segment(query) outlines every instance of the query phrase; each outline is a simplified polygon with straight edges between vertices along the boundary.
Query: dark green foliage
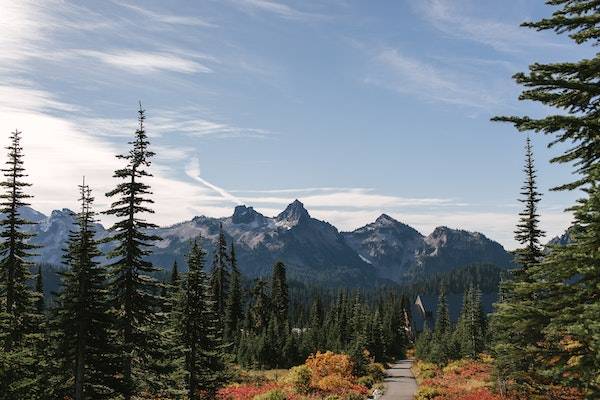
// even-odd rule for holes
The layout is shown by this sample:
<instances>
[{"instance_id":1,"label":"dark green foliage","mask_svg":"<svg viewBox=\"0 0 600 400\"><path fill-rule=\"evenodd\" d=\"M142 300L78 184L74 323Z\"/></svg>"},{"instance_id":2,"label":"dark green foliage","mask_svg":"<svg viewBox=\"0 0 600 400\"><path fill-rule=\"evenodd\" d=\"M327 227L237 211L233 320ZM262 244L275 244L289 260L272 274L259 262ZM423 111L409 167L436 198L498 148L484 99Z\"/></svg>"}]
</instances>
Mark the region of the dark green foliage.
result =
<instances>
[{"instance_id":1,"label":"dark green foliage","mask_svg":"<svg viewBox=\"0 0 600 400\"><path fill-rule=\"evenodd\" d=\"M517 250L517 261L522 271L536 264L542 259L543 251L540 239L544 236L544 232L539 228L539 215L537 209L537 205L541 199L541 194L538 192L536 182L536 175L530 138L526 138L526 159L524 171L526 178L521 194L524 197L518 200L526 205L524 210L519 213L520 219L515 232L515 240L525 247ZM520 271L515 271L515 274L519 275ZM526 275L522 277L526 280Z\"/></svg>"},{"instance_id":2,"label":"dark green foliage","mask_svg":"<svg viewBox=\"0 0 600 400\"><path fill-rule=\"evenodd\" d=\"M110 398L114 396L114 389L118 387L115 375L117 371L115 350L112 344L113 340L110 329L112 324L109 301L106 289L106 269L96 260L100 255L94 229L95 214L92 208L93 199L89 187L83 183L80 187L81 195L81 209L76 218L77 228L70 233L64 258L67 269L62 273L62 289L56 300L53 325L57 346L55 350L58 367L56 383L54 387L55 394L60 397L69 396L76 400L92 398L97 399Z\"/></svg>"},{"instance_id":3,"label":"dark green foliage","mask_svg":"<svg viewBox=\"0 0 600 400\"><path fill-rule=\"evenodd\" d=\"M241 284L241 277L236 258L234 246L232 242L229 259L231 267L231 281L225 309L225 330L224 332L226 340L233 341L236 345L239 340L239 336L243 315L242 293Z\"/></svg>"},{"instance_id":4,"label":"dark green foliage","mask_svg":"<svg viewBox=\"0 0 600 400\"><path fill-rule=\"evenodd\" d=\"M211 276L211 289L217 312L219 319L222 319L224 315L230 281L230 272L228 266L229 262L229 258L227 254L227 245L223 229L221 224L220 228L219 235L213 261Z\"/></svg>"},{"instance_id":5,"label":"dark green foliage","mask_svg":"<svg viewBox=\"0 0 600 400\"><path fill-rule=\"evenodd\" d=\"M185 380L186 391L190 399L198 399L201 391L214 396L214 392L227 380L227 371L224 361L224 348L222 344L222 333L216 313L216 307L212 296L208 278L204 270L204 260L205 254L198 241L194 239L188 258L188 271L181 280L177 304L174 312L175 330L178 334L177 342L183 353L184 358Z\"/></svg>"},{"instance_id":6,"label":"dark green foliage","mask_svg":"<svg viewBox=\"0 0 600 400\"><path fill-rule=\"evenodd\" d=\"M143 388L154 392L161 383L159 367L155 362L160 356L159 352L162 347L159 325L161 299L157 294L161 285L150 275L159 270L145 259L153 242L161 238L147 233L148 229L157 226L146 221L141 215L154 213L149 207L154 202L147 197L151 194L149 185L142 180L152 176L147 170L151 163L150 158L155 154L148 149L149 143L144 127L145 113L140 106L139 115L139 126L131 143L132 148L127 154L116 156L127 163L123 168L115 171L114 177L122 181L106 196L117 197L106 214L114 216L119 220L110 228L112 235L109 240L116 243L116 247L108 256L112 261L110 265L110 299L114 309L116 338L122 358L119 371L123 378L120 392L127 400L137 391Z\"/></svg>"},{"instance_id":7,"label":"dark green foliage","mask_svg":"<svg viewBox=\"0 0 600 400\"><path fill-rule=\"evenodd\" d=\"M478 288L472 287L465 292L463 306L454 334L454 341L457 347L454 351L462 357L477 358L478 355L486 349L487 327L486 317L483 311L481 303L481 293Z\"/></svg>"},{"instance_id":8,"label":"dark green foliage","mask_svg":"<svg viewBox=\"0 0 600 400\"><path fill-rule=\"evenodd\" d=\"M535 267L542 259L543 253L540 244L540 239L543 233L538 227L539 221L537 206L541 197L537 190L536 179L531 143L528 137L526 142L525 181L521 194L523 198L519 200L526 205L520 214L520 218L514 238L523 246L517 251L517 259L520 265L501 285L502 301L496 305L496 311L493 316L494 348L496 371L501 386L510 381L514 389L525 390L532 393L530 372L536 363L536 344L543 340L543 329L545 317L531 308L534 297L534 288L537 284L534 273Z\"/></svg>"},{"instance_id":9,"label":"dark green foliage","mask_svg":"<svg viewBox=\"0 0 600 400\"><path fill-rule=\"evenodd\" d=\"M283 324L288 321L288 313L289 303L288 290L285 265L281 262L278 262L273 266L271 291L272 303L272 308L278 323Z\"/></svg>"},{"instance_id":10,"label":"dark green foliage","mask_svg":"<svg viewBox=\"0 0 600 400\"><path fill-rule=\"evenodd\" d=\"M30 269L32 265L28 260L35 246L28 243L33 236L25 231L25 227L33 223L21 217L20 208L29 205L26 200L32 197L24 191L31 185L23 180L26 176L23 160L23 149L20 143L22 133L16 130L10 136L10 143L7 148L8 152L6 167L1 170L5 178L0 184L5 191L0 196L0 212L3 217L0 223L2 244L0 246L0 329L0 392L0 399L33 399L41 393L42 382L39 367L47 364L43 357L44 337L41 328L43 324L43 316L37 312L39 307L39 295L29 287L31 276Z\"/></svg>"},{"instance_id":11,"label":"dark green foliage","mask_svg":"<svg viewBox=\"0 0 600 400\"><path fill-rule=\"evenodd\" d=\"M38 265L38 270L36 276L35 292L37 297L35 308L37 313L41 315L43 314L45 310L44 287L43 280L42 269L41 265Z\"/></svg>"},{"instance_id":12,"label":"dark green foliage","mask_svg":"<svg viewBox=\"0 0 600 400\"><path fill-rule=\"evenodd\" d=\"M583 390L587 399L600 396L600 325L598 317L600 313L600 205L598 189L600 177L600 143L598 113L600 94L598 83L600 76L600 57L597 53L593 58L578 61L548 64L533 63L529 68L529 72L516 74L515 81L526 87L519 99L534 101L556 109L557 113L538 118L525 116L499 117L495 120L511 122L521 131L534 131L552 135L556 138L551 145L562 143L570 144L565 152L551 160L556 163L566 163L575 166L576 180L558 187L556 190L582 190L583 197L571 208L575 216L572 239L570 245L553 248L547 259L525 269L528 278L502 290L509 302L515 296L521 297L523 306L516 309L519 319L512 324L515 330L527 338L519 343L527 343L526 349L514 349L509 345L511 338L501 338L496 350L507 355L499 367L501 375L516 365L521 386L534 393L546 393L553 383ZM558 7L551 17L523 25L539 30L552 30L560 34L567 33L577 43L599 44L600 32L600 4L593 0L551 0L546 3ZM511 312L510 305L500 306L499 313L506 315ZM526 350L519 358L515 357L519 350ZM499 326L507 326L506 321L500 321Z\"/></svg>"},{"instance_id":13,"label":"dark green foliage","mask_svg":"<svg viewBox=\"0 0 600 400\"><path fill-rule=\"evenodd\" d=\"M32 264L27 259L32 255L30 251L36 247L28 243L32 235L25 232L25 226L33 223L24 219L20 215L20 209L29 205L27 199L32 198L24 190L31 185L23 180L26 176L23 159L23 149L20 143L21 139L21 132L16 130L10 134L10 143L7 147L8 155L5 168L1 170L5 178L0 184L5 191L0 197L0 213L4 216L0 222L2 243L0 247L0 258L1 273L0 288L2 296L2 307L3 317L8 319L7 324L1 324L9 331L2 333L5 340L3 346L8 351L18 346L24 335L31 331L36 319L34 315L36 297L28 284L31 277L30 269Z\"/></svg>"}]
</instances>

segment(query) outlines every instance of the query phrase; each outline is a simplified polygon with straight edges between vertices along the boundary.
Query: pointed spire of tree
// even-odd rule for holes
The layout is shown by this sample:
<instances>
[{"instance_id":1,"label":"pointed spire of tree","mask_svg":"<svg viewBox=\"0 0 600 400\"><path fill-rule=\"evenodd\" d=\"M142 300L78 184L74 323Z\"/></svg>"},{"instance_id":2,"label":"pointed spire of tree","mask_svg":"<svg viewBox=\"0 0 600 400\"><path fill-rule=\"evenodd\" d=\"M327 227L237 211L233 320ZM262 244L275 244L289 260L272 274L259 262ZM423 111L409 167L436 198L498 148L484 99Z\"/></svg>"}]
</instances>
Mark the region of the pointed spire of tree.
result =
<instances>
[{"instance_id":1,"label":"pointed spire of tree","mask_svg":"<svg viewBox=\"0 0 600 400\"><path fill-rule=\"evenodd\" d=\"M523 197L519 201L525 204L524 210L519 213L520 219L515 232L515 238L523 247L517 251L517 261L523 270L538 263L541 259L543 255L542 247L540 241L544 233L539 227L539 215L537 210L537 206L541 199L541 193L538 192L536 182L536 173L531 142L530 138L527 136L525 149L526 153L524 170L526 178L521 193Z\"/></svg>"},{"instance_id":2,"label":"pointed spire of tree","mask_svg":"<svg viewBox=\"0 0 600 400\"><path fill-rule=\"evenodd\" d=\"M41 265L38 265L38 270L36 276L36 280L35 291L37 295L36 306L36 310L38 314L43 314L45 310L45 306L44 289L42 271Z\"/></svg>"},{"instance_id":3,"label":"pointed spire of tree","mask_svg":"<svg viewBox=\"0 0 600 400\"><path fill-rule=\"evenodd\" d=\"M172 269L171 272L170 283L172 287L177 287L177 286L179 282L179 277L178 264L176 260L173 263Z\"/></svg>"},{"instance_id":4,"label":"pointed spire of tree","mask_svg":"<svg viewBox=\"0 0 600 400\"><path fill-rule=\"evenodd\" d=\"M145 221L143 215L153 214L150 186L143 180L152 176L146 169L152 164L150 160L154 154L149 148L149 141L144 127L145 113L140 104L138 115L139 126L130 144L131 148L128 153L116 157L125 162L125 166L115 171L114 177L120 180L115 189L107 193L107 196L117 198L105 214L115 216L118 220L110 229L111 235L109 240L116 243L115 249L108 256L113 260L110 266L110 291L116 319L115 331L117 331L119 343L122 348L123 359L120 372L123 377L123 395L126 400L130 399L143 383L153 378L146 370L152 362L151 356L159 346L158 330L153 328L158 322L157 312L161 306L160 297L154 294L158 292L160 284L150 275L158 271L145 257L150 254L150 247L161 238L146 232L157 225Z\"/></svg>"},{"instance_id":5,"label":"pointed spire of tree","mask_svg":"<svg viewBox=\"0 0 600 400\"><path fill-rule=\"evenodd\" d=\"M281 262L277 262L273 267L272 276L271 294L273 310L278 321L282 325L288 321L288 317L289 299L285 265Z\"/></svg>"},{"instance_id":6,"label":"pointed spire of tree","mask_svg":"<svg viewBox=\"0 0 600 400\"><path fill-rule=\"evenodd\" d=\"M188 272L183 276L179 291L178 301L176 309L179 340L183 348L185 356L186 386L189 399L194 400L199 398L201 390L213 395L216 389L223 383L226 376L226 372L222 353L223 349L220 338L222 332L219 327L218 319L214 311L215 307L211 297L209 281L204 269L204 258L206 254L199 243L199 239L195 239L192 243L187 259L188 263Z\"/></svg>"},{"instance_id":7,"label":"pointed spire of tree","mask_svg":"<svg viewBox=\"0 0 600 400\"><path fill-rule=\"evenodd\" d=\"M237 342L240 327L243 316L242 315L242 302L241 279L240 272L237 263L237 258L235 252L235 247L233 243L231 243L229 259L231 268L231 282L225 309L225 339Z\"/></svg>"},{"instance_id":8,"label":"pointed spire of tree","mask_svg":"<svg viewBox=\"0 0 600 400\"><path fill-rule=\"evenodd\" d=\"M220 318L224 315L226 299L229 287L230 273L228 269L229 260L227 253L227 244L222 224L220 224L218 240L213 260L211 280L211 285L213 297L217 308L217 313Z\"/></svg>"},{"instance_id":9,"label":"pointed spire of tree","mask_svg":"<svg viewBox=\"0 0 600 400\"><path fill-rule=\"evenodd\" d=\"M79 187L81 208L76 217L76 228L70 233L64 258L64 262L67 269L61 273L62 289L57 298L57 306L55 310L59 345L57 355L63 376L57 395L71 397L76 400L91 398L103 399L112 396L117 383L114 377L116 372L114 366L116 358L110 334L111 322L109 301L105 286L107 278L105 269L96 259L101 255L95 235L95 213L92 208L94 199L91 195L91 190L84 182Z\"/></svg>"},{"instance_id":10,"label":"pointed spire of tree","mask_svg":"<svg viewBox=\"0 0 600 400\"><path fill-rule=\"evenodd\" d=\"M35 296L28 283L31 277L30 269L31 264L28 260L35 246L28 243L33 235L25 231L24 227L34 223L25 219L20 215L20 211L23 207L28 206L27 199L32 198L24 190L32 185L23 181L27 176L25 172L21 142L21 132L16 130L10 134L10 144L6 147L8 154L5 168L1 169L5 178L0 184L5 191L0 197L0 212L3 218L0 222L2 243L0 247L0 255L2 302L9 319L8 327L9 331L5 338L4 348L9 351L14 344L19 342L25 333L32 329L32 320L31 316L34 310Z\"/></svg>"}]
</instances>

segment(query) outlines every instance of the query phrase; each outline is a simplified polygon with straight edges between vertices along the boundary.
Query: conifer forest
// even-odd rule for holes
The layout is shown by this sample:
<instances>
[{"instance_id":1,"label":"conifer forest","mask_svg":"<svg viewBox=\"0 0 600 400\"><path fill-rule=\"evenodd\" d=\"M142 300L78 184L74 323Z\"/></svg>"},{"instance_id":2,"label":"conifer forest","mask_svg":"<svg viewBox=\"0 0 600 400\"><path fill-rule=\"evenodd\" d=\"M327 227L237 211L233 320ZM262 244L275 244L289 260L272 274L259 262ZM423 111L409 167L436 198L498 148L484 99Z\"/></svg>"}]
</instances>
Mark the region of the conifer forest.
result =
<instances>
[{"instance_id":1,"label":"conifer forest","mask_svg":"<svg viewBox=\"0 0 600 400\"><path fill-rule=\"evenodd\" d=\"M515 107L510 113L492 112L485 121L491 130L506 125L519 135L521 179L512 185L519 209L513 237L519 248L509 251L479 234L439 227L428 237L384 214L374 223L352 232L338 232L334 226L310 216L298 199L277 217L269 218L239 203L231 219L201 217L165 228L157 222L157 207L184 208L183 204L160 204L152 185L163 146L155 145L153 110L142 102L131 109L137 128L118 137L120 151L114 155L119 166L108 177L113 188L104 194L82 169L70 184L77 209L67 212L68 229L64 237L48 228L35 228L45 223L33 213L38 197L32 184L27 130L7 131L0 190L0 400L174 399L203 400L435 400L600 399L600 54L600 0L545 0L545 17L514 27L524 34L542 32L560 37L569 48L593 55L550 64L530 58L528 70L512 76L520 91L519 104L537 104L537 118ZM563 238L549 241L544 228L546 194L539 182L553 182L552 192L575 193L578 199L567 207L573 219ZM258 0L246 6L286 17L290 21L308 16L280 2ZM547 167L537 154L546 150L535 146L536 137L546 137L554 154ZM401 276L390 269L373 272L384 261L395 267L406 264ZM165 23L200 24L191 17L173 17ZM452 254L438 243L450 243L452 234L460 244ZM58 242L58 263L45 256ZM558 183L549 168L560 178L571 177ZM228 164L228 154L219 155Z\"/></svg>"}]
</instances>

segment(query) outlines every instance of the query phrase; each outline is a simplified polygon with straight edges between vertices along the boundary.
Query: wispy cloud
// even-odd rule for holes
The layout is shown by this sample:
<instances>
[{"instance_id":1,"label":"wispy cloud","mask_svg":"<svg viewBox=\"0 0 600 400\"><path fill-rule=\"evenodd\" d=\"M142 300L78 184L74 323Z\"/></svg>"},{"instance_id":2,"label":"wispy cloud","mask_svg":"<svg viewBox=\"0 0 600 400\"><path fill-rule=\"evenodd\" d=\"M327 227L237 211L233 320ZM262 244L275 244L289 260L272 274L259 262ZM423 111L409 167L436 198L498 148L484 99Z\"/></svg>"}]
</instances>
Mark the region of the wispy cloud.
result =
<instances>
[{"instance_id":1,"label":"wispy cloud","mask_svg":"<svg viewBox=\"0 0 600 400\"><path fill-rule=\"evenodd\" d=\"M499 98L490 94L488 90L472 85L467 77L463 77L457 72L443 69L431 63L408 56L396 49L390 48L384 48L375 55L374 60L380 72L373 72L367 77L366 82L396 91L405 94L413 95L425 100L479 108L485 108L499 103Z\"/></svg>"},{"instance_id":2,"label":"wispy cloud","mask_svg":"<svg viewBox=\"0 0 600 400\"><path fill-rule=\"evenodd\" d=\"M245 128L224 122L219 122L204 118L193 111L174 110L159 110L147 114L147 122L150 136L159 137L165 135L177 133L197 137L207 137L228 139L233 138L265 138L273 135L270 131L258 128ZM120 137L129 135L136 129L137 123L135 118L122 119L95 117L75 117L79 125L87 132L93 135Z\"/></svg>"},{"instance_id":3,"label":"wispy cloud","mask_svg":"<svg viewBox=\"0 0 600 400\"><path fill-rule=\"evenodd\" d=\"M164 71L183 73L189 74L194 73L208 73L213 72L210 68L198 62L180 55L164 52L137 51L125 49L121 50L104 51L96 50L78 50L72 52L81 56L92 58L109 65L126 70L133 73L156 73Z\"/></svg>"},{"instance_id":4,"label":"wispy cloud","mask_svg":"<svg viewBox=\"0 0 600 400\"><path fill-rule=\"evenodd\" d=\"M247 12L257 12L255 11L270 13L286 19L295 20L310 20L323 19L324 15L301 11L281 2L270 0L230 0L241 9Z\"/></svg>"},{"instance_id":5,"label":"wispy cloud","mask_svg":"<svg viewBox=\"0 0 600 400\"><path fill-rule=\"evenodd\" d=\"M212 28L217 27L217 25L195 16L188 16L171 14L163 11L159 11L151 10L145 7L119 2L120 3L115 2L115 3L145 17L153 22L170 25L180 25Z\"/></svg>"},{"instance_id":6,"label":"wispy cloud","mask_svg":"<svg viewBox=\"0 0 600 400\"><path fill-rule=\"evenodd\" d=\"M185 171L187 176L214 191L224 199L238 205L243 203L242 201L224 189L220 187L209 182L201 177L201 173L199 161L197 158L193 158L188 164Z\"/></svg>"},{"instance_id":7,"label":"wispy cloud","mask_svg":"<svg viewBox=\"0 0 600 400\"><path fill-rule=\"evenodd\" d=\"M518 27L521 21L508 23L496 20L482 18L470 15L464 1L456 0L412 0L413 8L438 30L450 36L481 43L503 52L512 53L535 47L560 48L564 46L544 39L543 35Z\"/></svg>"}]
</instances>

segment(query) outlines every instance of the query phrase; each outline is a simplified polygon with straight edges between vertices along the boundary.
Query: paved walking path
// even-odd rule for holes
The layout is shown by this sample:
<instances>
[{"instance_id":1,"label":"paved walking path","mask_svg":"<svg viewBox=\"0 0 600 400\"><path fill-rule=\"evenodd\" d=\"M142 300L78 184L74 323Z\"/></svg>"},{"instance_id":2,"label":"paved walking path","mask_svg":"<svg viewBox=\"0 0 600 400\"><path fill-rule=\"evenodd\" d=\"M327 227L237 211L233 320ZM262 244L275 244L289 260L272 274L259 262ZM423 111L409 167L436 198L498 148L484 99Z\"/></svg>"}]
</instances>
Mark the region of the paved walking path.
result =
<instances>
[{"instance_id":1,"label":"paved walking path","mask_svg":"<svg viewBox=\"0 0 600 400\"><path fill-rule=\"evenodd\" d=\"M379 400L413 400L417 389L417 383L411 370L412 360L401 360L396 363L391 365L389 370L385 370L388 376L385 380L386 386L385 394Z\"/></svg>"}]
</instances>

